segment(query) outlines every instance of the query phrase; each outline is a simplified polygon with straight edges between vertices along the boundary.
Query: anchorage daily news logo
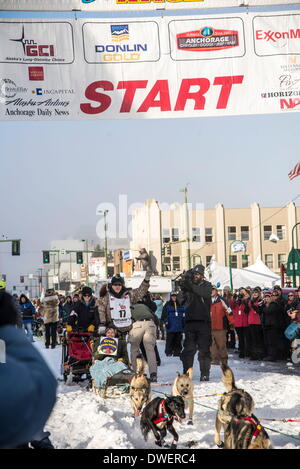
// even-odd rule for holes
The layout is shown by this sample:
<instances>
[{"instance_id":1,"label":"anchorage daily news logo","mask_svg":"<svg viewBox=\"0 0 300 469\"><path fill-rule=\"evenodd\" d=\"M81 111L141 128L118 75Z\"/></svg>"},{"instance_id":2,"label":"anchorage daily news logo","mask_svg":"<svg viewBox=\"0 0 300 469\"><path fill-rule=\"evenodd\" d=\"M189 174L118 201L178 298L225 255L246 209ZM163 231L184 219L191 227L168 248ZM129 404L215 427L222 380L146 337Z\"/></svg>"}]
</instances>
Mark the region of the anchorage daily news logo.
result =
<instances>
[{"instance_id":1,"label":"anchorage daily news logo","mask_svg":"<svg viewBox=\"0 0 300 469\"><path fill-rule=\"evenodd\" d=\"M238 31L222 30L218 30L207 26L201 29L189 32L185 32L177 35L177 45L178 49L182 50L195 51L203 51L222 50L238 46L239 42Z\"/></svg>"},{"instance_id":2,"label":"anchorage daily news logo","mask_svg":"<svg viewBox=\"0 0 300 469\"><path fill-rule=\"evenodd\" d=\"M95 64L104 63L128 63L156 61L160 59L160 48L159 41L158 24L153 21L146 21L144 22L136 22L117 24L101 23L95 22L85 23L83 26L84 48L84 54L86 62Z\"/></svg>"},{"instance_id":3,"label":"anchorage daily news logo","mask_svg":"<svg viewBox=\"0 0 300 469\"><path fill-rule=\"evenodd\" d=\"M73 31L71 24L67 22L55 23L57 22L34 22L28 23L22 22L8 22L0 21L0 41L1 45L0 54L0 62L4 63L33 64L71 64L74 60Z\"/></svg>"}]
</instances>

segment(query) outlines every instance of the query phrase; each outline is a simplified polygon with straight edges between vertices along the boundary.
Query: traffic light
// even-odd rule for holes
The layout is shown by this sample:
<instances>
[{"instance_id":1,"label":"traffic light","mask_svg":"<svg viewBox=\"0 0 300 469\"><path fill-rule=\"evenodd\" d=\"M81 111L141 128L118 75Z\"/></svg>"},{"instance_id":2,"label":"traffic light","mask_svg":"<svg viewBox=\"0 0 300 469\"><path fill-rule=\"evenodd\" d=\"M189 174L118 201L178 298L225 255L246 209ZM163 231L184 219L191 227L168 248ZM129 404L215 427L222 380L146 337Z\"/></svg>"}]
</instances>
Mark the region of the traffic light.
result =
<instances>
[{"instance_id":1,"label":"traffic light","mask_svg":"<svg viewBox=\"0 0 300 469\"><path fill-rule=\"evenodd\" d=\"M162 247L161 250L161 256L164 257L165 255L165 247Z\"/></svg>"},{"instance_id":2,"label":"traffic light","mask_svg":"<svg viewBox=\"0 0 300 469\"><path fill-rule=\"evenodd\" d=\"M171 245L167 245L166 249L167 255L168 256L172 255L171 254Z\"/></svg>"},{"instance_id":3,"label":"traffic light","mask_svg":"<svg viewBox=\"0 0 300 469\"><path fill-rule=\"evenodd\" d=\"M20 276L20 283L24 283L24 276Z\"/></svg>"},{"instance_id":4,"label":"traffic light","mask_svg":"<svg viewBox=\"0 0 300 469\"><path fill-rule=\"evenodd\" d=\"M49 264L50 262L50 252L48 251L43 251L43 263L45 264Z\"/></svg>"},{"instance_id":5,"label":"traffic light","mask_svg":"<svg viewBox=\"0 0 300 469\"><path fill-rule=\"evenodd\" d=\"M20 240L12 240L12 255L15 256L20 256Z\"/></svg>"},{"instance_id":6,"label":"traffic light","mask_svg":"<svg viewBox=\"0 0 300 469\"><path fill-rule=\"evenodd\" d=\"M83 253L82 251L78 251L76 254L76 258L77 264L83 264Z\"/></svg>"}]
</instances>

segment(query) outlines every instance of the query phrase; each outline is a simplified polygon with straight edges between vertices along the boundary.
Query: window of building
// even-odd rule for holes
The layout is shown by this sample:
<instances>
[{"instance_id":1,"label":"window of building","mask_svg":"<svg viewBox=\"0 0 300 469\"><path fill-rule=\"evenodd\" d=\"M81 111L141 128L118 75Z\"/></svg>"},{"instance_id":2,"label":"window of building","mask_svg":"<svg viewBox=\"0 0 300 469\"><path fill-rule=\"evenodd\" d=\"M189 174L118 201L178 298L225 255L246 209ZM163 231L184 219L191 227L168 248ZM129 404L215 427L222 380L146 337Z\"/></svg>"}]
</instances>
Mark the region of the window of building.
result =
<instances>
[{"instance_id":1,"label":"window of building","mask_svg":"<svg viewBox=\"0 0 300 469\"><path fill-rule=\"evenodd\" d=\"M231 255L231 267L233 268L237 268L237 256L235 255Z\"/></svg>"},{"instance_id":2,"label":"window of building","mask_svg":"<svg viewBox=\"0 0 300 469\"><path fill-rule=\"evenodd\" d=\"M212 256L206 256L206 267L209 265L212 258Z\"/></svg>"},{"instance_id":3,"label":"window of building","mask_svg":"<svg viewBox=\"0 0 300 469\"><path fill-rule=\"evenodd\" d=\"M270 237L272 233L272 226L270 225L266 225L268 226L264 226L264 240L269 240Z\"/></svg>"},{"instance_id":4,"label":"window of building","mask_svg":"<svg viewBox=\"0 0 300 469\"><path fill-rule=\"evenodd\" d=\"M171 257L164 257L163 260L163 270L166 271L171 271Z\"/></svg>"},{"instance_id":5,"label":"window of building","mask_svg":"<svg viewBox=\"0 0 300 469\"><path fill-rule=\"evenodd\" d=\"M163 243L167 243L170 242L170 230L168 228L164 228L163 231Z\"/></svg>"},{"instance_id":6,"label":"window of building","mask_svg":"<svg viewBox=\"0 0 300 469\"><path fill-rule=\"evenodd\" d=\"M278 254L278 267L280 270L282 263L285 267L287 262L286 254Z\"/></svg>"},{"instance_id":7,"label":"window of building","mask_svg":"<svg viewBox=\"0 0 300 469\"><path fill-rule=\"evenodd\" d=\"M242 268L244 268L248 267L249 263L249 256L247 255L242 255Z\"/></svg>"},{"instance_id":8,"label":"window of building","mask_svg":"<svg viewBox=\"0 0 300 469\"><path fill-rule=\"evenodd\" d=\"M213 229L211 228L205 228L205 242L208 243L213 242Z\"/></svg>"},{"instance_id":9,"label":"window of building","mask_svg":"<svg viewBox=\"0 0 300 469\"><path fill-rule=\"evenodd\" d=\"M286 229L285 225L277 225L276 228L276 232L277 236L279 239L280 240L284 240L285 238Z\"/></svg>"},{"instance_id":10,"label":"window of building","mask_svg":"<svg viewBox=\"0 0 300 469\"><path fill-rule=\"evenodd\" d=\"M180 271L180 257L178 256L174 256L173 259L173 270L176 271Z\"/></svg>"},{"instance_id":11,"label":"window of building","mask_svg":"<svg viewBox=\"0 0 300 469\"><path fill-rule=\"evenodd\" d=\"M200 228L192 228L192 241L195 242L200 242Z\"/></svg>"},{"instance_id":12,"label":"window of building","mask_svg":"<svg viewBox=\"0 0 300 469\"><path fill-rule=\"evenodd\" d=\"M236 227L234 226L228 226L228 240L231 241L236 240Z\"/></svg>"},{"instance_id":13,"label":"window of building","mask_svg":"<svg viewBox=\"0 0 300 469\"><path fill-rule=\"evenodd\" d=\"M273 269L273 254L265 254L265 264L266 264L268 268Z\"/></svg>"},{"instance_id":14,"label":"window of building","mask_svg":"<svg viewBox=\"0 0 300 469\"><path fill-rule=\"evenodd\" d=\"M241 240L244 241L248 241L249 239L249 226L241 226Z\"/></svg>"},{"instance_id":15,"label":"window of building","mask_svg":"<svg viewBox=\"0 0 300 469\"><path fill-rule=\"evenodd\" d=\"M177 228L172 228L172 241L175 242L179 241L179 229Z\"/></svg>"}]
</instances>

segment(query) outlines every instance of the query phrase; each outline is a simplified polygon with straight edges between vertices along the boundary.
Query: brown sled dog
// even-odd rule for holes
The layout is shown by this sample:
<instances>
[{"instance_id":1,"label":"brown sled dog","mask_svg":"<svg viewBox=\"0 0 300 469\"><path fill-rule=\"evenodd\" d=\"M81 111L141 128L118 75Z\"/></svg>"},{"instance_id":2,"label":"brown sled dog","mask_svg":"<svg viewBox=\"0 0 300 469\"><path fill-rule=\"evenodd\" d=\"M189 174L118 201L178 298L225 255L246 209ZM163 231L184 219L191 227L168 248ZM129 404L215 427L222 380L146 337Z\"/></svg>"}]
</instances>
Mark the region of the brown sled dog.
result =
<instances>
[{"instance_id":1,"label":"brown sled dog","mask_svg":"<svg viewBox=\"0 0 300 469\"><path fill-rule=\"evenodd\" d=\"M141 358L137 358L137 371L135 375L131 380L129 393L131 401L131 404L134 416L138 416L140 415L144 405L148 404L151 399L151 392L150 381L144 373L145 369L145 361Z\"/></svg>"},{"instance_id":2,"label":"brown sled dog","mask_svg":"<svg viewBox=\"0 0 300 469\"><path fill-rule=\"evenodd\" d=\"M189 412L189 416L187 423L189 425L193 425L193 419L194 403L193 390L194 388L192 380L192 368L189 368L186 373L182 374L183 375L178 374L173 384L172 392L172 396L181 396L184 400L185 404L185 408L188 408Z\"/></svg>"},{"instance_id":3,"label":"brown sled dog","mask_svg":"<svg viewBox=\"0 0 300 469\"><path fill-rule=\"evenodd\" d=\"M215 428L215 442L218 447L222 447L226 449L271 449L271 443L267 433L253 413L254 407L254 402L250 394L236 387L233 372L227 365L222 365L223 382L227 392L223 395L219 401L218 410L216 417ZM220 438L220 433L222 426L224 429L224 444Z\"/></svg>"}]
</instances>

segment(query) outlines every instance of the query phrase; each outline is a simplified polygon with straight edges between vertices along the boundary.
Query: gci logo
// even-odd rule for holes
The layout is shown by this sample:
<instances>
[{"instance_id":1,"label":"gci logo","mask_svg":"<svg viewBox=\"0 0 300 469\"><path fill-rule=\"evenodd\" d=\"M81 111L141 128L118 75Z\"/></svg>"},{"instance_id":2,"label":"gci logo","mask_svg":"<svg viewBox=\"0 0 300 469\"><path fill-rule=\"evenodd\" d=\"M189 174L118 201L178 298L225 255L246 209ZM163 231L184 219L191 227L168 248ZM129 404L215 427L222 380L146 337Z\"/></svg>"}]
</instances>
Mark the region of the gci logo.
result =
<instances>
[{"instance_id":1,"label":"gci logo","mask_svg":"<svg viewBox=\"0 0 300 469\"><path fill-rule=\"evenodd\" d=\"M11 39L11 41L18 42L22 44L24 53L26 56L33 57L39 56L42 57L54 57L54 45L39 45L32 39L25 39L24 26L22 28L22 34L21 38L17 39Z\"/></svg>"}]
</instances>

